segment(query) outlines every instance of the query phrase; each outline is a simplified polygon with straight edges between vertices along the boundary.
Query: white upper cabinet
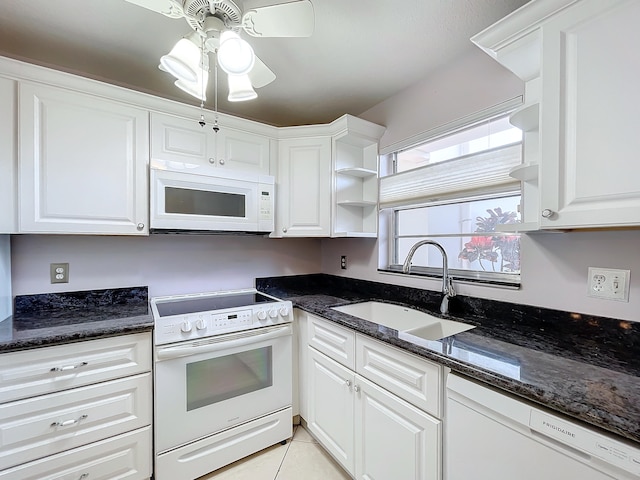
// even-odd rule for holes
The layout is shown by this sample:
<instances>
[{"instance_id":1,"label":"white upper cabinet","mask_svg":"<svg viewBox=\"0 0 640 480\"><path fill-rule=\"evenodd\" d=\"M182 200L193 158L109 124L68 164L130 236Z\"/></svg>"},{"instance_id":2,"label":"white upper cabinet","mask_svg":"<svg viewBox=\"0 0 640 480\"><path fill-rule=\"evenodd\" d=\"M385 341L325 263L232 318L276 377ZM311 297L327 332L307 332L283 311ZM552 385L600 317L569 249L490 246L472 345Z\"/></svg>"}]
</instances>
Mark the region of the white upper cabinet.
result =
<instances>
[{"instance_id":1,"label":"white upper cabinet","mask_svg":"<svg viewBox=\"0 0 640 480\"><path fill-rule=\"evenodd\" d=\"M281 128L280 133L277 178L277 219L276 232L271 236L324 237L377 237L378 157L378 141L385 128L349 115L344 115L330 124Z\"/></svg>"},{"instance_id":2,"label":"white upper cabinet","mask_svg":"<svg viewBox=\"0 0 640 480\"><path fill-rule=\"evenodd\" d=\"M627 227L640 225L640 162L635 161L640 147L636 107L640 99L635 79L640 68L640 58L629 51L632 46L640 44L640 31L637 27L640 16L640 3L634 0L539 0L531 2L471 39L486 52L525 81L525 107L513 116L513 123L524 129L524 165L513 173L523 182L524 220L528 229L559 229Z\"/></svg>"},{"instance_id":3,"label":"white upper cabinet","mask_svg":"<svg viewBox=\"0 0 640 480\"><path fill-rule=\"evenodd\" d=\"M17 163L16 94L16 81L4 78L0 78L0 116L0 233L17 233Z\"/></svg>"},{"instance_id":4,"label":"white upper cabinet","mask_svg":"<svg viewBox=\"0 0 640 480\"><path fill-rule=\"evenodd\" d=\"M330 233L331 169L331 138L327 136L304 138L293 138L280 140L279 145L277 186L276 191L276 231L273 236L282 237L328 237Z\"/></svg>"},{"instance_id":5,"label":"white upper cabinet","mask_svg":"<svg viewBox=\"0 0 640 480\"><path fill-rule=\"evenodd\" d=\"M560 13L542 27L542 90L543 106L541 114L543 167L541 171L541 228L559 228L633 226L640 225L640 163L637 156L640 151L639 122L637 118L640 95L637 78L640 67L640 57L628 49L640 44L640 3L636 1L617 1L585 0Z\"/></svg>"},{"instance_id":6,"label":"white upper cabinet","mask_svg":"<svg viewBox=\"0 0 640 480\"><path fill-rule=\"evenodd\" d=\"M144 110L94 96L54 87L24 82L19 85L19 116L20 148L19 161L20 195L20 232L98 234L148 234L148 113Z\"/></svg>"},{"instance_id":7,"label":"white upper cabinet","mask_svg":"<svg viewBox=\"0 0 640 480\"><path fill-rule=\"evenodd\" d=\"M239 170L251 171L256 173L269 174L270 166L270 141L266 136L222 125L217 133L213 129L213 122L207 120L205 127L198 125L199 116L194 113L193 119L158 113L151 113L151 158L155 159L185 163L214 166Z\"/></svg>"}]
</instances>

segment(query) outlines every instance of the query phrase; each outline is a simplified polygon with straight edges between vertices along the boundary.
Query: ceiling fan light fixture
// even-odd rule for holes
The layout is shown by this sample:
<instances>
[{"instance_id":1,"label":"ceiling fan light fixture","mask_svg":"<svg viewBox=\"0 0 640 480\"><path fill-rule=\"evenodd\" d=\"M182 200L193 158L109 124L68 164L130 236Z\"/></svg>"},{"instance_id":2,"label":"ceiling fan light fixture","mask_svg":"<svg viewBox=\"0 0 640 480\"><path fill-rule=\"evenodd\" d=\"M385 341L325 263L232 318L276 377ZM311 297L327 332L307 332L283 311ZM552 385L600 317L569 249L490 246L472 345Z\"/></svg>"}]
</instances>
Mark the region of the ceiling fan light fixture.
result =
<instances>
[{"instance_id":1,"label":"ceiling fan light fixture","mask_svg":"<svg viewBox=\"0 0 640 480\"><path fill-rule=\"evenodd\" d=\"M253 88L248 75L228 75L228 82L229 88L228 101L233 102L238 102L251 100L257 98L257 94Z\"/></svg>"},{"instance_id":2,"label":"ceiling fan light fixture","mask_svg":"<svg viewBox=\"0 0 640 480\"><path fill-rule=\"evenodd\" d=\"M206 101L206 93L209 75L209 61L208 56L206 53L202 55L202 61L196 71L197 75L197 78L195 82L189 82L179 79L174 82L175 86L176 86L185 92L197 98L202 101Z\"/></svg>"},{"instance_id":3,"label":"ceiling fan light fixture","mask_svg":"<svg viewBox=\"0 0 640 480\"><path fill-rule=\"evenodd\" d=\"M220 46L218 50L218 62L221 68L229 75L245 75L249 73L253 67L255 62L255 55L253 50L249 43L244 40L235 32L229 30L222 33L220 39Z\"/></svg>"},{"instance_id":4,"label":"ceiling fan light fixture","mask_svg":"<svg viewBox=\"0 0 640 480\"><path fill-rule=\"evenodd\" d=\"M196 82L198 77L197 72L200 67L201 51L199 46L192 40L193 34L179 40L172 49L169 54L162 56L160 60L161 69L170 73L179 80L186 82Z\"/></svg>"}]
</instances>

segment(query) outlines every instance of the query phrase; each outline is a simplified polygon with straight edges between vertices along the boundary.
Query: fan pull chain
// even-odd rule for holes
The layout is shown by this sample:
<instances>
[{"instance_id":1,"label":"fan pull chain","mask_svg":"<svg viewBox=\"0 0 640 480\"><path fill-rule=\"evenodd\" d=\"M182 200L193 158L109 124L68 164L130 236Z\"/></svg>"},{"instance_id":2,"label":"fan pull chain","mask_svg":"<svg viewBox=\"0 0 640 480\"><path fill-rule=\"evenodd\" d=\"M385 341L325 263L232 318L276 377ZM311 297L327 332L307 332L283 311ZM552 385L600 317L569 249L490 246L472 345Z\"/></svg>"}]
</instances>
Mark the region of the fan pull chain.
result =
<instances>
[{"instance_id":1,"label":"fan pull chain","mask_svg":"<svg viewBox=\"0 0 640 480\"><path fill-rule=\"evenodd\" d=\"M219 129L218 120L218 70L217 51L216 51L214 63L214 111L215 115L213 128L214 132L218 133Z\"/></svg>"},{"instance_id":2,"label":"fan pull chain","mask_svg":"<svg viewBox=\"0 0 640 480\"><path fill-rule=\"evenodd\" d=\"M204 73L201 77L201 101L200 105L201 113L199 123L203 129L206 124L204 114L204 100L205 94ZM205 53L204 44L204 39L201 35L201 50L200 67L203 71L205 66L204 57Z\"/></svg>"}]
</instances>

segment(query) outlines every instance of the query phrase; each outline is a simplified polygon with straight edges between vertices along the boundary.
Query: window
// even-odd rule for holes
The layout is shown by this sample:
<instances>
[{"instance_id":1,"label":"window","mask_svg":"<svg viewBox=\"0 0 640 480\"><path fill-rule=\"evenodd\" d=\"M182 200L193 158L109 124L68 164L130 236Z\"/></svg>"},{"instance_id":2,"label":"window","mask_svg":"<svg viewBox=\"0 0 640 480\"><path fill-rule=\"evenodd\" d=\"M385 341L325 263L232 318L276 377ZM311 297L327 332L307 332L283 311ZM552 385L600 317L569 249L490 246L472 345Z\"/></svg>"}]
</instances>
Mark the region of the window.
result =
<instances>
[{"instance_id":1,"label":"window","mask_svg":"<svg viewBox=\"0 0 640 480\"><path fill-rule=\"evenodd\" d=\"M454 278L512 285L520 283L520 236L504 224L520 223L520 183L508 175L509 171L522 162L522 132L508 123L508 115L503 114L447 132L418 145L389 154L386 159L391 165L391 175L380 179L381 232L386 221L388 225L388 252L382 256L381 268L385 270L400 271L410 249L417 241L431 239L441 244L447 253L450 272ZM425 245L416 251L412 261L411 273L441 275L442 257L438 250Z\"/></svg>"}]
</instances>

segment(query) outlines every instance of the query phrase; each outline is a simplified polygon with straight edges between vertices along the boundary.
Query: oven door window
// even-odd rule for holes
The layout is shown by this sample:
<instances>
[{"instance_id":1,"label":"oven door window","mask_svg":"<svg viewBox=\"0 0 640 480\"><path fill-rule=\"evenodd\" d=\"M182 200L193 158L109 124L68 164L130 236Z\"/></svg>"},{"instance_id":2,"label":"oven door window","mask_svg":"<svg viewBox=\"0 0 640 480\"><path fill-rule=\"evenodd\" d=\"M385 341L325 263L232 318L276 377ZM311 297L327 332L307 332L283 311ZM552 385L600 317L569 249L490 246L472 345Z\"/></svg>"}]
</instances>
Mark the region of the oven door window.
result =
<instances>
[{"instance_id":1,"label":"oven door window","mask_svg":"<svg viewBox=\"0 0 640 480\"><path fill-rule=\"evenodd\" d=\"M165 187L165 213L209 216L243 218L246 216L246 195L242 194L171 187Z\"/></svg>"},{"instance_id":2,"label":"oven door window","mask_svg":"<svg viewBox=\"0 0 640 480\"><path fill-rule=\"evenodd\" d=\"M273 379L272 345L229 355L186 364L187 402L187 411L189 411L237 397L272 386Z\"/></svg>"}]
</instances>

